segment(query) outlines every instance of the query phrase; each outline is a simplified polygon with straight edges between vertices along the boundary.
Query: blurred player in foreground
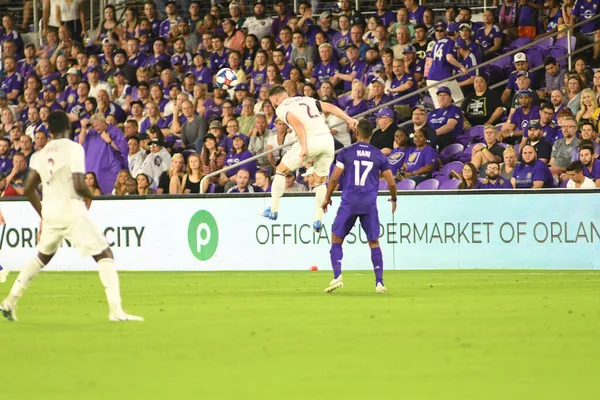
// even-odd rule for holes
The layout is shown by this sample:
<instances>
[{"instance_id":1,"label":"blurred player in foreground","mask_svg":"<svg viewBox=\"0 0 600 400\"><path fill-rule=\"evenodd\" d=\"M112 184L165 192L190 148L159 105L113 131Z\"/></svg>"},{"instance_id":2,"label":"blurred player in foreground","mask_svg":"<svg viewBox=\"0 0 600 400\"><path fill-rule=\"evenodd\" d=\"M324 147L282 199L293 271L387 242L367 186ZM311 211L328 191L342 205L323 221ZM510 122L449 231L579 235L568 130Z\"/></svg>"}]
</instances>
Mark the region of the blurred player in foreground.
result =
<instances>
[{"instance_id":1,"label":"blurred player in foreground","mask_svg":"<svg viewBox=\"0 0 600 400\"><path fill-rule=\"evenodd\" d=\"M334 278L324 292L329 293L344 286L342 275L343 241L353 227L358 217L361 227L366 234L371 253L376 282L376 292L382 293L387 291L383 281L383 258L379 243L380 227L377 206L380 173L386 179L391 196L392 214L396 211L397 192L396 185L388 163L387 159L380 150L370 144L373 128L371 123L365 119L358 121L357 136L357 143L344 149L338 154L335 168L330 177L326 195L322 207L323 211L327 212L327 207L332 204L331 197L341 176L343 180L343 188L340 206L333 224L332 233L332 246L330 252Z\"/></svg>"},{"instance_id":2,"label":"blurred player in foreground","mask_svg":"<svg viewBox=\"0 0 600 400\"><path fill-rule=\"evenodd\" d=\"M323 112L330 113L345 121L352 130L358 122L350 117L339 108L331 104L322 102L310 97L290 97L283 86L274 86L269 93L271 103L276 109L276 113L279 118L287 123L299 139L283 157L277 169L271 188L271 194L272 198L271 207L266 209L261 215L272 220L277 220L280 199L285 191L285 176L303 166L308 162L313 162L314 172L314 189L316 201L316 216L313 226L315 231L320 232L322 228L323 211L321 207L327 190L326 181L330 166L334 159L335 146L333 138L327 125Z\"/></svg>"},{"instance_id":3,"label":"blurred player in foreground","mask_svg":"<svg viewBox=\"0 0 600 400\"><path fill-rule=\"evenodd\" d=\"M0 283L5 283L8 275L8 270L4 269L0 264ZM5 225L5 220L0 210L0 226Z\"/></svg>"},{"instance_id":4,"label":"blurred player in foreground","mask_svg":"<svg viewBox=\"0 0 600 400\"><path fill-rule=\"evenodd\" d=\"M37 247L38 255L25 265L19 274L7 298L0 303L0 312L10 321L16 321L15 311L18 300L33 279L51 260L65 238L69 240L84 256L92 255L98 264L100 279L104 287L109 306L109 321L143 321L143 318L126 314L122 308L118 275L114 264L112 252L105 238L87 216L93 195L85 182L85 159L83 146L71 140L71 124L66 113L62 111L53 111L48 118L49 130L52 139L32 162L25 184L25 195L42 219L44 229L40 224L40 239ZM44 199L42 203L36 189L41 182L43 186Z\"/></svg>"}]
</instances>

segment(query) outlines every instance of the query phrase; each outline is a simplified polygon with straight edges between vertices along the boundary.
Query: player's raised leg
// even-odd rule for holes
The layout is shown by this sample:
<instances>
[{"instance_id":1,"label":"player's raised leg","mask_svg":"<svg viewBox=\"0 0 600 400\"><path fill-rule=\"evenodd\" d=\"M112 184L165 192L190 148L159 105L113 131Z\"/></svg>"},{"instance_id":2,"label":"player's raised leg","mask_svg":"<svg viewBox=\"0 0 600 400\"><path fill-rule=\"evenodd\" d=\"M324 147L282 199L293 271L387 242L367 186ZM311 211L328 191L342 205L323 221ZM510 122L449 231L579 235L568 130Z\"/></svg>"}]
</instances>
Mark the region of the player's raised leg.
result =
<instances>
[{"instance_id":1,"label":"player's raised leg","mask_svg":"<svg viewBox=\"0 0 600 400\"><path fill-rule=\"evenodd\" d=\"M332 163L334 159L334 145L332 135L322 135L314 139L317 149L320 150L320 155L316 157L313 165L314 171L314 181L315 185L314 189L315 195L315 210L316 212L313 227L316 232L320 232L322 228L322 223L324 212L322 206L327 194L327 177Z\"/></svg>"},{"instance_id":2,"label":"player's raised leg","mask_svg":"<svg viewBox=\"0 0 600 400\"><path fill-rule=\"evenodd\" d=\"M285 177L291 172L295 171L301 166L300 157L300 147L298 143L295 143L292 147L284 156L277 167L276 172L271 185L271 207L266 209L262 214L265 217L272 220L277 220L279 208L280 200L285 190Z\"/></svg>"},{"instance_id":3,"label":"player's raised leg","mask_svg":"<svg viewBox=\"0 0 600 400\"><path fill-rule=\"evenodd\" d=\"M8 270L4 268L0 265L0 283L5 283L9 272Z\"/></svg>"}]
</instances>

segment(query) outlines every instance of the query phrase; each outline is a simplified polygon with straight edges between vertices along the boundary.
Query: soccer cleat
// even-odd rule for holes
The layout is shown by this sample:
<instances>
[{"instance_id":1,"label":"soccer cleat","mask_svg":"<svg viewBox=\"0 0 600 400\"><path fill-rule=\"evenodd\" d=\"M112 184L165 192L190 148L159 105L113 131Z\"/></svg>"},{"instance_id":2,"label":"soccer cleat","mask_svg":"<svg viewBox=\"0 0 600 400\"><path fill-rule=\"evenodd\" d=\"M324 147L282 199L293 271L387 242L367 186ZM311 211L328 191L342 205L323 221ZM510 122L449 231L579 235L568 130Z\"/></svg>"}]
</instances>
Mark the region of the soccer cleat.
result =
<instances>
[{"instance_id":1,"label":"soccer cleat","mask_svg":"<svg viewBox=\"0 0 600 400\"><path fill-rule=\"evenodd\" d=\"M332 280L327 288L324 289L325 293L330 293L336 290L336 289L343 288L344 286L342 275L341 275L337 278Z\"/></svg>"},{"instance_id":2,"label":"soccer cleat","mask_svg":"<svg viewBox=\"0 0 600 400\"><path fill-rule=\"evenodd\" d=\"M274 221L277 220L278 216L278 212L277 211L273 212L271 212L271 208L268 208L264 210L260 215L264 217Z\"/></svg>"},{"instance_id":3,"label":"soccer cleat","mask_svg":"<svg viewBox=\"0 0 600 400\"><path fill-rule=\"evenodd\" d=\"M6 281L6 279L9 273L9 271L5 269L1 266L0 267L0 283L5 283Z\"/></svg>"},{"instance_id":4,"label":"soccer cleat","mask_svg":"<svg viewBox=\"0 0 600 400\"><path fill-rule=\"evenodd\" d=\"M313 224L313 228L315 232L320 233L322 229L322 221L318 220L315 220Z\"/></svg>"},{"instance_id":5,"label":"soccer cleat","mask_svg":"<svg viewBox=\"0 0 600 400\"><path fill-rule=\"evenodd\" d=\"M4 318L5 318L9 321L17 321L16 312L16 306L15 304L11 304L8 300L4 300L0 305L0 312Z\"/></svg>"},{"instance_id":6,"label":"soccer cleat","mask_svg":"<svg viewBox=\"0 0 600 400\"><path fill-rule=\"evenodd\" d=\"M376 284L376 293L383 293L387 292L387 290L385 286L384 286L382 282L380 282Z\"/></svg>"},{"instance_id":7,"label":"soccer cleat","mask_svg":"<svg viewBox=\"0 0 600 400\"><path fill-rule=\"evenodd\" d=\"M130 315L126 313L123 311L116 313L110 313L109 316L109 321L115 322L136 321L144 321L144 318L138 316Z\"/></svg>"}]
</instances>

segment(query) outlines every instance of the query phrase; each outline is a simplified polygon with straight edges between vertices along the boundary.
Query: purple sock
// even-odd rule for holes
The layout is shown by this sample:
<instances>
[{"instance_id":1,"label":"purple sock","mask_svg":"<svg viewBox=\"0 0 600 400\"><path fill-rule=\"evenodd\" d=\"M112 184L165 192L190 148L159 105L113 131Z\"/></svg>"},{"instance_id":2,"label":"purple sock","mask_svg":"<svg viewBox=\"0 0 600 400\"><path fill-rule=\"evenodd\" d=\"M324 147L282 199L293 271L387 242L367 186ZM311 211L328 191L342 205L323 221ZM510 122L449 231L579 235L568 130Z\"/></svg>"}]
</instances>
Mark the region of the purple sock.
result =
<instances>
[{"instance_id":1,"label":"purple sock","mask_svg":"<svg viewBox=\"0 0 600 400\"><path fill-rule=\"evenodd\" d=\"M379 246L375 248L371 248L371 259L373 264L373 268L375 273L376 283L383 283L383 261L382 252Z\"/></svg>"},{"instance_id":2,"label":"purple sock","mask_svg":"<svg viewBox=\"0 0 600 400\"><path fill-rule=\"evenodd\" d=\"M337 279L341 274L342 263L343 253L341 244L333 243L330 252L331 262L334 274L334 279Z\"/></svg>"}]
</instances>

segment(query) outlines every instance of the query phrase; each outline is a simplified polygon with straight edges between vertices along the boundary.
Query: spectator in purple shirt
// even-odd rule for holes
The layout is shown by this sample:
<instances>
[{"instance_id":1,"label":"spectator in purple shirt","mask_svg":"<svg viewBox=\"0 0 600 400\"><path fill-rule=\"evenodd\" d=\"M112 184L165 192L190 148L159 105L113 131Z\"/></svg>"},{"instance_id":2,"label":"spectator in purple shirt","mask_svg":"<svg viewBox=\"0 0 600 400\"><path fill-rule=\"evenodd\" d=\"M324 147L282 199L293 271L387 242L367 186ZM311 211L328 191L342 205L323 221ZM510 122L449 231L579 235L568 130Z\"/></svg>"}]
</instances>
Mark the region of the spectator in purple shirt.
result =
<instances>
[{"instance_id":1,"label":"spectator in purple shirt","mask_svg":"<svg viewBox=\"0 0 600 400\"><path fill-rule=\"evenodd\" d=\"M285 0L275 0L274 5L274 9L277 14L273 20L270 32L272 36L274 36L276 41L280 43L280 39L279 35L282 28L287 25L290 18L294 17L293 11L288 9L287 5Z\"/></svg>"},{"instance_id":2,"label":"spectator in purple shirt","mask_svg":"<svg viewBox=\"0 0 600 400\"><path fill-rule=\"evenodd\" d=\"M0 173L5 175L9 174L13 167L11 149L11 143L9 139L4 137L0 137Z\"/></svg>"},{"instance_id":3,"label":"spectator in purple shirt","mask_svg":"<svg viewBox=\"0 0 600 400\"><path fill-rule=\"evenodd\" d=\"M281 48L278 48L273 51L272 56L274 64L279 68L282 77L284 81L289 80L290 76L290 72L293 67L293 65L288 62L285 55L285 51Z\"/></svg>"},{"instance_id":4,"label":"spectator in purple shirt","mask_svg":"<svg viewBox=\"0 0 600 400\"><path fill-rule=\"evenodd\" d=\"M453 98L451 96L450 90L447 86L442 86L437 89L437 99L439 106L433 112L429 113L427 120L428 124L435 130L437 137L437 141L430 144L434 147L437 146L440 150L449 145L456 138L463 133L464 123L464 119L462 111L459 107L452 103Z\"/></svg>"},{"instance_id":5,"label":"spectator in purple shirt","mask_svg":"<svg viewBox=\"0 0 600 400\"><path fill-rule=\"evenodd\" d=\"M487 164L486 171L486 175L484 181L479 181L475 184L474 189L512 189L513 187L512 183L507 179L500 176L500 164L496 161L492 161Z\"/></svg>"},{"instance_id":6,"label":"spectator in purple shirt","mask_svg":"<svg viewBox=\"0 0 600 400\"><path fill-rule=\"evenodd\" d=\"M417 184L425 180L430 178L438 158L437 151L427 144L427 134L421 130L416 130L413 139L416 147L408 156L403 166L397 175L400 180L407 179L414 180Z\"/></svg>"},{"instance_id":7,"label":"spectator in purple shirt","mask_svg":"<svg viewBox=\"0 0 600 400\"><path fill-rule=\"evenodd\" d=\"M396 19L396 14L390 10L390 8L388 0L377 0L375 4L377 10L375 14L382 22L386 28L390 26Z\"/></svg>"},{"instance_id":8,"label":"spectator in purple shirt","mask_svg":"<svg viewBox=\"0 0 600 400\"><path fill-rule=\"evenodd\" d=\"M600 9L600 0L577 0L572 9L569 21L572 26L579 22L591 19L599 13ZM593 21L585 23L580 27L581 33L578 38L578 45L582 46L593 42L598 39L594 38L595 33L600 30L600 22L598 18Z\"/></svg>"},{"instance_id":9,"label":"spectator in purple shirt","mask_svg":"<svg viewBox=\"0 0 600 400\"><path fill-rule=\"evenodd\" d=\"M247 144L245 140L245 135L238 134L233 136L233 146L226 158L225 163L225 167L234 165L254 156L247 148ZM235 176L238 170L244 168L248 170L251 176L253 176L257 168L255 160L241 165L226 172L221 174L219 181L220 186L225 186L227 183L235 180Z\"/></svg>"},{"instance_id":10,"label":"spectator in purple shirt","mask_svg":"<svg viewBox=\"0 0 600 400\"><path fill-rule=\"evenodd\" d=\"M596 187L600 187L600 161L596 157L594 147L590 145L582 145L579 151L580 160L584 166L583 171L585 177L592 179L595 183Z\"/></svg>"},{"instance_id":11,"label":"spectator in purple shirt","mask_svg":"<svg viewBox=\"0 0 600 400\"><path fill-rule=\"evenodd\" d=\"M339 82L343 82L343 89L345 93L352 89L352 84L355 79L360 79L366 67L365 62L359 58L360 54L358 48L354 43L351 43L346 46L346 51L347 63L341 67L339 72L335 73L331 79L332 85L337 86Z\"/></svg>"},{"instance_id":12,"label":"spectator in purple shirt","mask_svg":"<svg viewBox=\"0 0 600 400\"><path fill-rule=\"evenodd\" d=\"M419 5L419 0L404 0L404 4L408 12L409 18L409 22L415 25L423 24L423 16L425 9L423 6Z\"/></svg>"},{"instance_id":13,"label":"spectator in purple shirt","mask_svg":"<svg viewBox=\"0 0 600 400\"><path fill-rule=\"evenodd\" d=\"M352 83L351 94L352 100L346 107L344 111L350 116L352 117L360 113L362 113L368 110L366 102L367 98L367 90L364 84L360 80L356 79Z\"/></svg>"},{"instance_id":14,"label":"spectator in purple shirt","mask_svg":"<svg viewBox=\"0 0 600 400\"><path fill-rule=\"evenodd\" d=\"M96 172L102 193L111 193L118 174L121 169L127 169L127 162L123 158L121 152L123 148L127 156L128 152L128 146L121 130L115 126L107 124L105 118L102 114L94 114L89 121L85 119L81 121L82 127L81 132L76 139L84 148L86 156L86 171ZM90 122L92 126L91 130L88 126Z\"/></svg>"},{"instance_id":15,"label":"spectator in purple shirt","mask_svg":"<svg viewBox=\"0 0 600 400\"><path fill-rule=\"evenodd\" d=\"M214 75L222 68L227 67L227 60L229 56L229 52L224 46L224 41L222 36L217 35L212 38L213 51L210 56L209 64L212 75Z\"/></svg>"},{"instance_id":16,"label":"spectator in purple shirt","mask_svg":"<svg viewBox=\"0 0 600 400\"><path fill-rule=\"evenodd\" d=\"M15 23L14 18L12 14L5 14L2 19L3 31L0 37L0 42L2 43L9 39L13 40L17 46L17 53L22 54L23 52L23 42L21 36L14 28Z\"/></svg>"},{"instance_id":17,"label":"spectator in purple shirt","mask_svg":"<svg viewBox=\"0 0 600 400\"><path fill-rule=\"evenodd\" d=\"M44 100L45 106L49 108L51 111L56 110L62 110L62 108L60 104L56 101L57 97L56 88L53 84L47 84L44 90Z\"/></svg>"},{"instance_id":18,"label":"spectator in purple shirt","mask_svg":"<svg viewBox=\"0 0 600 400\"><path fill-rule=\"evenodd\" d=\"M170 63L170 56L165 53L166 49L166 41L161 37L154 39L153 48L153 54L144 60L143 67L153 67L157 65L161 61L166 61Z\"/></svg>"},{"instance_id":19,"label":"spectator in purple shirt","mask_svg":"<svg viewBox=\"0 0 600 400\"><path fill-rule=\"evenodd\" d=\"M415 148L408 143L408 136L403 129L398 129L395 134L394 141L394 145L395 147L392 151L387 157L389 165L393 175L396 176L397 172L403 167L407 160L409 156Z\"/></svg>"},{"instance_id":20,"label":"spectator in purple shirt","mask_svg":"<svg viewBox=\"0 0 600 400\"><path fill-rule=\"evenodd\" d=\"M330 80L340 69L339 63L333 60L333 49L330 43L324 43L319 46L319 54L322 61L316 66L313 72L311 80L313 84L315 84L318 89L322 82Z\"/></svg>"},{"instance_id":21,"label":"spectator in purple shirt","mask_svg":"<svg viewBox=\"0 0 600 400\"><path fill-rule=\"evenodd\" d=\"M513 175L511 182L514 188L531 188L535 189L542 188L552 188L554 184L552 173L546 164L542 161L537 159L536 151L532 145L526 145L521 151L521 157L523 161L514 168Z\"/></svg>"},{"instance_id":22,"label":"spectator in purple shirt","mask_svg":"<svg viewBox=\"0 0 600 400\"><path fill-rule=\"evenodd\" d=\"M4 66L6 74L2 80L0 86L0 90L5 92L8 100L12 103L16 103L18 97L23 90L23 86L24 82L23 78L17 71L17 59L13 56L9 56L4 58Z\"/></svg>"}]
</instances>

